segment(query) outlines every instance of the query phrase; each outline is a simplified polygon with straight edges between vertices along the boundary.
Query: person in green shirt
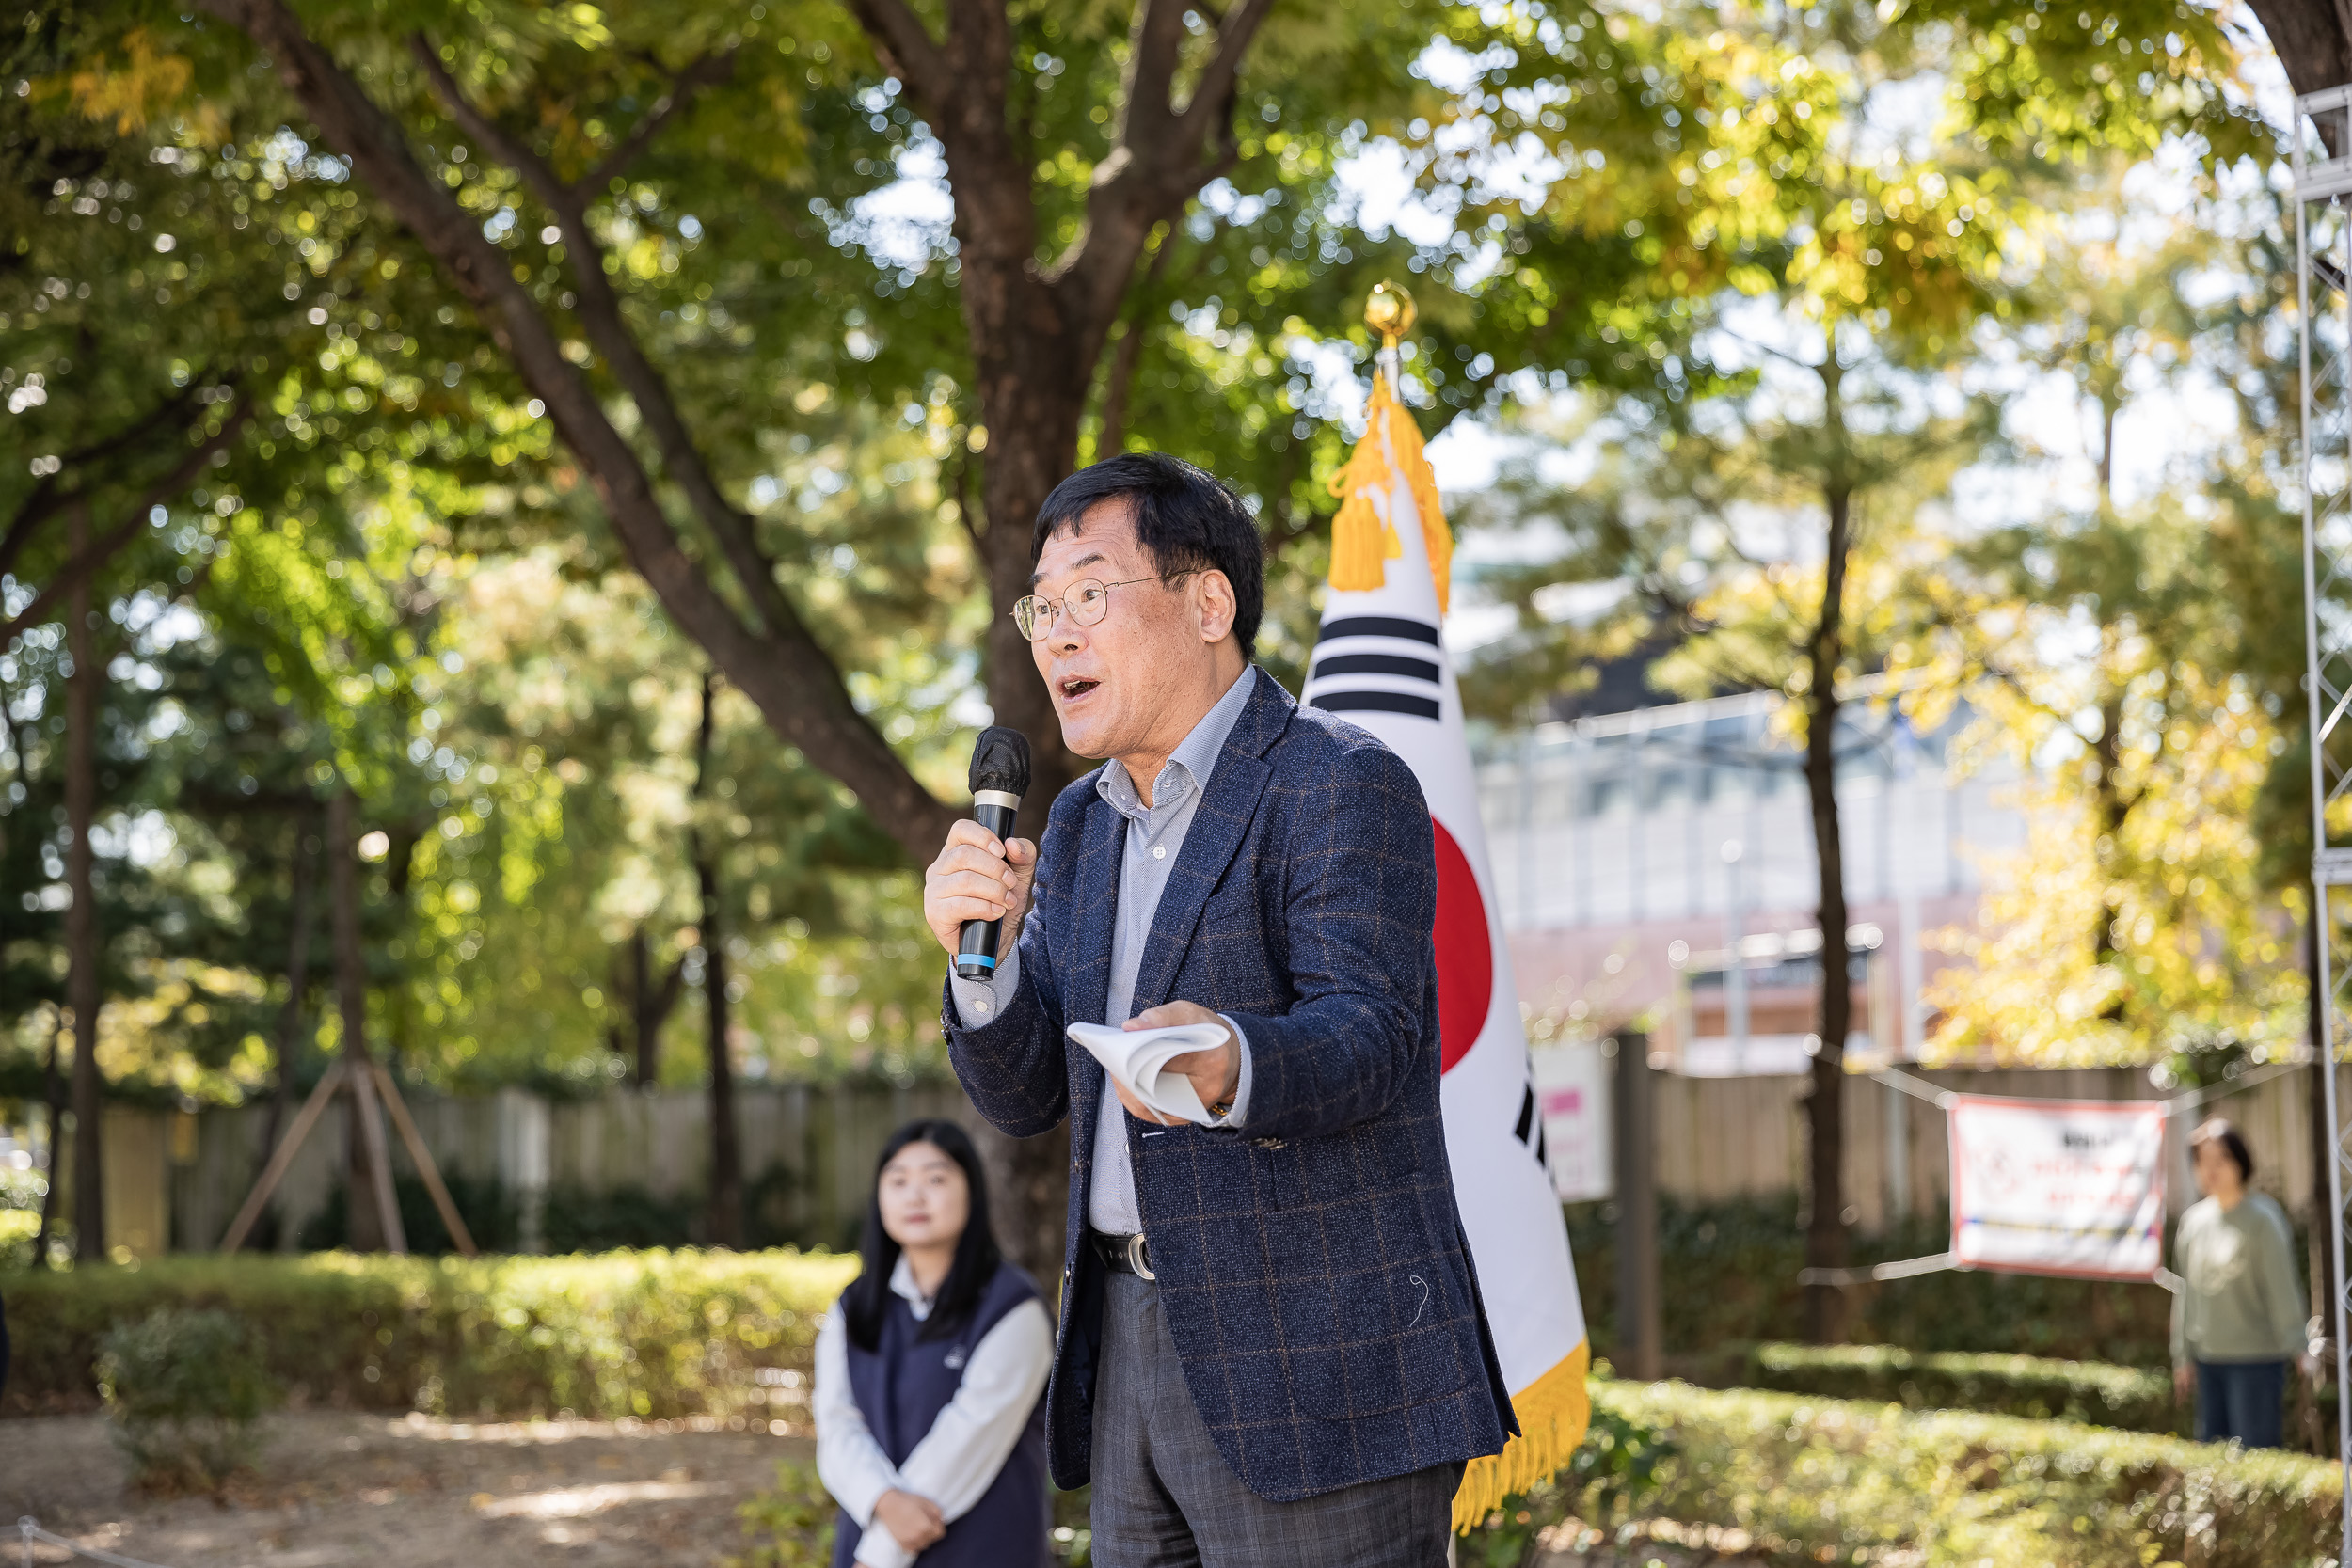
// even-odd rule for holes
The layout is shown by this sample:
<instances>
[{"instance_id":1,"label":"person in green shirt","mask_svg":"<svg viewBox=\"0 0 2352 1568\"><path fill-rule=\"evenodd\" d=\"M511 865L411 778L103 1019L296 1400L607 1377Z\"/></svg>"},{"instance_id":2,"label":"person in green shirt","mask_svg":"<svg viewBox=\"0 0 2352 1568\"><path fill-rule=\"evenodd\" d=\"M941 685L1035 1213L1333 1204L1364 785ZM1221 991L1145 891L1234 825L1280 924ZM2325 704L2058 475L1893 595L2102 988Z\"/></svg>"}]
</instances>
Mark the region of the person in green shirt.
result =
<instances>
[{"instance_id":1,"label":"person in green shirt","mask_svg":"<svg viewBox=\"0 0 2352 1568\"><path fill-rule=\"evenodd\" d=\"M2237 1440L2249 1449L2281 1446L2285 1377L2290 1360L2311 1365L2307 1348L2308 1300L2295 1260L2292 1227L2277 1201L2250 1188L2253 1160L2241 1132L2226 1119L2215 1118L2200 1126L2188 1140L2195 1176L2203 1197L2183 1215L2174 1241L2176 1269L2183 1280L2173 1307L2171 1348L2176 1389L2185 1399L2193 1386L2197 1401L2196 1434L2200 1441Z\"/></svg>"}]
</instances>

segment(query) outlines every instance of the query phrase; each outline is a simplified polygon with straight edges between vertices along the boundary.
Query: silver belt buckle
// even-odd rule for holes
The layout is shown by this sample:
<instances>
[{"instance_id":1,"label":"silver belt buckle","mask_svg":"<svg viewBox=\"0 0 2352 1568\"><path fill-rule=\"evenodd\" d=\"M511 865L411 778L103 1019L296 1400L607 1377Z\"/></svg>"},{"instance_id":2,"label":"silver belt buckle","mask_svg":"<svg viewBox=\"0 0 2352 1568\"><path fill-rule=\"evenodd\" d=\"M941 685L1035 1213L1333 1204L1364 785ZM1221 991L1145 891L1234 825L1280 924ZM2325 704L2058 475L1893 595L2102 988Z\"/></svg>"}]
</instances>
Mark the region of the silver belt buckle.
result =
<instances>
[{"instance_id":1,"label":"silver belt buckle","mask_svg":"<svg viewBox=\"0 0 2352 1568\"><path fill-rule=\"evenodd\" d=\"M1138 1277L1147 1281L1155 1281L1156 1275L1148 1264L1148 1252L1146 1236L1138 1231L1127 1238L1123 1250L1126 1260L1132 1270Z\"/></svg>"}]
</instances>

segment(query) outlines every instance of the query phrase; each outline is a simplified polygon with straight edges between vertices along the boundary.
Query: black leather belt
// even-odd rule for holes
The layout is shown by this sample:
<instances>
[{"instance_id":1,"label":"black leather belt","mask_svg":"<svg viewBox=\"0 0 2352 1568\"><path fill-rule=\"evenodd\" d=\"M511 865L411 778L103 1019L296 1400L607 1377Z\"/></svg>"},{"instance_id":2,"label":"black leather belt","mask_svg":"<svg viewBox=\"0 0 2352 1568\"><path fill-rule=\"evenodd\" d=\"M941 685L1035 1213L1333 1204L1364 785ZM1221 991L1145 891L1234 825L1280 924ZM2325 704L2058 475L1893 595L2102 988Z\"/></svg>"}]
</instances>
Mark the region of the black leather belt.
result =
<instances>
[{"instance_id":1,"label":"black leather belt","mask_svg":"<svg viewBox=\"0 0 2352 1568\"><path fill-rule=\"evenodd\" d=\"M1148 1281L1157 1277L1151 1265L1146 1237L1142 1234L1118 1235L1089 1230L1089 1239L1097 1255L1106 1267L1116 1272L1129 1273Z\"/></svg>"}]
</instances>

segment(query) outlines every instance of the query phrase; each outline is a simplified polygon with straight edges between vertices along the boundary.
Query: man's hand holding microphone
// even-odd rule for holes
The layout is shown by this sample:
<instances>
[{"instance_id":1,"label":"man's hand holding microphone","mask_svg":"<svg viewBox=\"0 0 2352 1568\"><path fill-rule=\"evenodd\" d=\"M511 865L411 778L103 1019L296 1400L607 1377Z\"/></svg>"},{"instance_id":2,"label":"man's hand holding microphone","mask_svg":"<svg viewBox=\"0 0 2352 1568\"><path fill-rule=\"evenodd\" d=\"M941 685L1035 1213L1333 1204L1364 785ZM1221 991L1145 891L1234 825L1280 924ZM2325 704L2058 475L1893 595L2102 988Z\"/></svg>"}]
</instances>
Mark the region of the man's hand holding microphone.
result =
<instances>
[{"instance_id":1,"label":"man's hand holding microphone","mask_svg":"<svg viewBox=\"0 0 2352 1568\"><path fill-rule=\"evenodd\" d=\"M941 852L925 873L924 911L927 925L967 979L993 971L998 958L1016 950L1021 925L1029 909L1039 852L1035 842L1009 835L1014 811L1030 780L1026 738L1010 730L991 727L977 743L971 771L976 814L1008 831L1002 835L982 820L963 819L953 824ZM1220 1045L1173 1057L1167 1066L1189 1079L1204 1106L1230 1106L1238 1087L1239 1050L1230 1027ZM1179 1001L1152 1007L1125 1022L1130 1031L1183 1024L1224 1023L1215 1012L1195 1003ZM1130 1116L1153 1124L1177 1124L1142 1105L1114 1082L1115 1091ZM974 923L995 923L992 941L975 941ZM977 948L987 952L984 968L972 958Z\"/></svg>"},{"instance_id":2,"label":"man's hand holding microphone","mask_svg":"<svg viewBox=\"0 0 2352 1568\"><path fill-rule=\"evenodd\" d=\"M996 953L1009 955L1016 946L1021 923L1027 911L1038 855L1036 843L1021 838L1002 839L977 821L965 819L953 823L942 851L926 872L924 908L926 922L950 957L958 954L966 922L1000 922Z\"/></svg>"},{"instance_id":3,"label":"man's hand holding microphone","mask_svg":"<svg viewBox=\"0 0 2352 1568\"><path fill-rule=\"evenodd\" d=\"M924 902L926 919L963 979L987 979L993 975L1001 956L1015 951L1021 921L1027 910L1038 853L1034 842L1009 837L1021 800L1031 784L1031 752L1025 736L1008 727L991 726L977 739L968 775L975 816L953 824L941 855L927 871Z\"/></svg>"}]
</instances>

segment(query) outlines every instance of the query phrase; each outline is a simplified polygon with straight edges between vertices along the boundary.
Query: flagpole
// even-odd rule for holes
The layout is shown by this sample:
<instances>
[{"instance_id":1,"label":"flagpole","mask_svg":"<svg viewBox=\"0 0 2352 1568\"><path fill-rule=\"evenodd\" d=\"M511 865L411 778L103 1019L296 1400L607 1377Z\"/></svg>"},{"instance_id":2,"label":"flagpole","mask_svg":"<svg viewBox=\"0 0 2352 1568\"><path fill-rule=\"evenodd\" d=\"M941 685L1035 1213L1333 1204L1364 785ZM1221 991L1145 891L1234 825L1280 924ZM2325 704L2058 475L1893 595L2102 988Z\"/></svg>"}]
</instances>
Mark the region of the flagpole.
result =
<instances>
[{"instance_id":1,"label":"flagpole","mask_svg":"<svg viewBox=\"0 0 2352 1568\"><path fill-rule=\"evenodd\" d=\"M1401 392L1401 337L1411 329L1417 318L1417 309L1409 293L1401 286L1384 280L1375 286L1368 296L1364 315L1366 326L1381 336L1381 346L1375 356L1375 375L1386 372L1392 390Z\"/></svg>"},{"instance_id":2,"label":"flagpole","mask_svg":"<svg viewBox=\"0 0 2352 1568\"><path fill-rule=\"evenodd\" d=\"M1327 488L1342 503L1332 518L1327 592L1302 703L1364 729L1407 763L1429 803L1436 890L1431 942L1438 977L1439 1071L1449 1164L1496 1357L1518 1428L1500 1451L1470 1462L1454 1498L1454 1526L1464 1531L1570 1464L1588 1425L1590 1345L1567 1236L1547 1163L1542 1121L1483 826L1465 722L1442 632L1450 599L1454 542L1419 427L1401 399L1402 341L1417 315L1406 291L1384 280L1365 301L1363 320L1378 343L1363 431Z\"/></svg>"}]
</instances>

